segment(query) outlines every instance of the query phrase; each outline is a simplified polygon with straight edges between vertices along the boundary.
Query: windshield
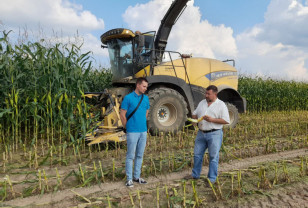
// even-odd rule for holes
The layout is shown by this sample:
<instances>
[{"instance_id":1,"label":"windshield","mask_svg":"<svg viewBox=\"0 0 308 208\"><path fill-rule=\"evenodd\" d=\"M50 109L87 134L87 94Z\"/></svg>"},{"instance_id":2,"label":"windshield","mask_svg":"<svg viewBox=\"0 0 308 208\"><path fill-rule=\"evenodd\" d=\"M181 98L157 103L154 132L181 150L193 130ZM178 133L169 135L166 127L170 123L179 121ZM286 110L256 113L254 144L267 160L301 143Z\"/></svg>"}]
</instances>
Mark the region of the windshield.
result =
<instances>
[{"instance_id":1,"label":"windshield","mask_svg":"<svg viewBox=\"0 0 308 208\"><path fill-rule=\"evenodd\" d=\"M108 49L109 53L111 68L113 76L113 80L118 80L133 75L132 50L132 40L130 39L113 39L109 41L108 40L107 46L108 44Z\"/></svg>"}]
</instances>

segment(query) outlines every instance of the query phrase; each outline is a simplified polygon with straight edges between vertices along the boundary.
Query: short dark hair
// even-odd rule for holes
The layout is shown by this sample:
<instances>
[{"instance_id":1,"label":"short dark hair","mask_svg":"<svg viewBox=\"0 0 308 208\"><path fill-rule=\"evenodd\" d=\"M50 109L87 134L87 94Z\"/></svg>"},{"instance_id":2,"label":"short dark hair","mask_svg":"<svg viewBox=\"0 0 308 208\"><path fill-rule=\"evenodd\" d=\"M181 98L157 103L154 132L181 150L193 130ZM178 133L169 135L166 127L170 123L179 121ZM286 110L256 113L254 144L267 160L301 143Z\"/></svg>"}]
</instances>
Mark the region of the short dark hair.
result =
<instances>
[{"instance_id":1,"label":"short dark hair","mask_svg":"<svg viewBox=\"0 0 308 208\"><path fill-rule=\"evenodd\" d=\"M143 81L148 83L148 80L144 77L139 77L138 79L137 77L136 84L137 87L137 84L141 84Z\"/></svg>"},{"instance_id":2,"label":"short dark hair","mask_svg":"<svg viewBox=\"0 0 308 208\"><path fill-rule=\"evenodd\" d=\"M218 91L218 88L214 85L209 85L206 89L206 91L211 90L215 93L219 92Z\"/></svg>"}]
</instances>

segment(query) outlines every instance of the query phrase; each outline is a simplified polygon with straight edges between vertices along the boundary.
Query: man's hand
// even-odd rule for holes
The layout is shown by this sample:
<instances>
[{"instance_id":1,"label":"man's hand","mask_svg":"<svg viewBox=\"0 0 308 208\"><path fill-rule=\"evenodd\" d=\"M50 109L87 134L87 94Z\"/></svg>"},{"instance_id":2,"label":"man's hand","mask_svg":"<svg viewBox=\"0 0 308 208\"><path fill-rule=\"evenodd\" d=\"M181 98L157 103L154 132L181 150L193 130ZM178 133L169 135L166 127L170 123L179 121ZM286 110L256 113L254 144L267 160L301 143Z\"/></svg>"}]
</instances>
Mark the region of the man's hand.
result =
<instances>
[{"instance_id":1,"label":"man's hand","mask_svg":"<svg viewBox=\"0 0 308 208\"><path fill-rule=\"evenodd\" d=\"M214 122L212 117L211 117L207 115L203 116L203 119L208 122Z\"/></svg>"},{"instance_id":2,"label":"man's hand","mask_svg":"<svg viewBox=\"0 0 308 208\"><path fill-rule=\"evenodd\" d=\"M197 115L192 115L193 120L194 119L198 119ZM193 122L192 121L193 126L197 126L197 123Z\"/></svg>"}]
</instances>

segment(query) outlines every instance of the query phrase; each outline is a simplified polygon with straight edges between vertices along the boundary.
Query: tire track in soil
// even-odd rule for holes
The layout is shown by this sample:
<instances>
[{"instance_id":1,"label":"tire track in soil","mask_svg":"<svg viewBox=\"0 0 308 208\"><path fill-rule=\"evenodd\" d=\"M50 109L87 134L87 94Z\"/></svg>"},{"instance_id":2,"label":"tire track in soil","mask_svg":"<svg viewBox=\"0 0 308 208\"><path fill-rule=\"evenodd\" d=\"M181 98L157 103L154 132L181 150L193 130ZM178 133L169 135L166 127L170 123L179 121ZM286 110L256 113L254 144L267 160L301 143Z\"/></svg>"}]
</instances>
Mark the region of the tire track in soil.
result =
<instances>
[{"instance_id":1,"label":"tire track in soil","mask_svg":"<svg viewBox=\"0 0 308 208\"><path fill-rule=\"evenodd\" d=\"M117 182L110 182L92 186L91 187L87 187L63 190L56 193L52 193L46 194L42 196L33 196L21 199L20 198L5 202L4 205L9 206L28 206L33 207L37 206L48 207L67 207L76 205L81 202L75 199L76 195L69 190L73 190L83 196L87 196L93 194L102 196L106 193L114 191L129 195L128 194L130 191L139 189L140 190L145 190L150 188L154 188L159 183L166 184L170 184L175 180L179 180L191 173L191 169L179 172L165 175L160 175L157 177L152 177L148 178L148 184L144 185L134 184L134 188L131 189L126 187L125 186L123 181ZM259 164L260 163L269 162L302 156L308 155L308 148L303 148L305 149L300 149L259 156L231 161L227 163L223 163L219 164L219 172L231 171L235 169L242 169ZM285 201L286 196L282 195L276 197L274 201L281 202ZM202 170L202 174L207 174L209 167L203 166ZM245 206L256 207L260 207L260 205L248 204ZM304 195L305 200L307 200L307 195L308 194ZM306 194L308 189L303 189ZM270 202L264 207L270 206ZM296 200L288 200L288 202L292 201ZM283 200L278 199L281 197ZM290 205L286 206L290 208ZM308 203L305 204L308 206Z\"/></svg>"}]
</instances>

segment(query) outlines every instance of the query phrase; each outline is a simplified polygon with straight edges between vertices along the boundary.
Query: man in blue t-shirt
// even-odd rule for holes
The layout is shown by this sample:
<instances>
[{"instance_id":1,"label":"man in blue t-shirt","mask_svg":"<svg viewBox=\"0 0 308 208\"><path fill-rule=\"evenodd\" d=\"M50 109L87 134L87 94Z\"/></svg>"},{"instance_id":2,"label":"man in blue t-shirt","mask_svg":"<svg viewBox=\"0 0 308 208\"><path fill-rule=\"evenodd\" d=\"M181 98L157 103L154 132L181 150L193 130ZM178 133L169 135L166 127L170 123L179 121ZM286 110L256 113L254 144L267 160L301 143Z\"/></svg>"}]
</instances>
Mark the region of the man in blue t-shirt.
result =
<instances>
[{"instance_id":1,"label":"man in blue t-shirt","mask_svg":"<svg viewBox=\"0 0 308 208\"><path fill-rule=\"evenodd\" d=\"M140 178L142 164L144 151L146 145L147 135L147 123L146 119L148 114L149 108L149 97L143 94L146 92L148 85L148 81L142 77L137 79L135 91L125 96L121 104L120 117L124 128L126 128L127 134L127 144L126 165L125 169L127 178L126 187L133 187L133 181L141 184L145 184L147 183L144 179ZM141 102L136 112L135 110L138 105L141 100ZM135 162L134 171L133 170L133 161Z\"/></svg>"}]
</instances>

